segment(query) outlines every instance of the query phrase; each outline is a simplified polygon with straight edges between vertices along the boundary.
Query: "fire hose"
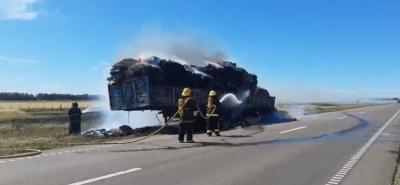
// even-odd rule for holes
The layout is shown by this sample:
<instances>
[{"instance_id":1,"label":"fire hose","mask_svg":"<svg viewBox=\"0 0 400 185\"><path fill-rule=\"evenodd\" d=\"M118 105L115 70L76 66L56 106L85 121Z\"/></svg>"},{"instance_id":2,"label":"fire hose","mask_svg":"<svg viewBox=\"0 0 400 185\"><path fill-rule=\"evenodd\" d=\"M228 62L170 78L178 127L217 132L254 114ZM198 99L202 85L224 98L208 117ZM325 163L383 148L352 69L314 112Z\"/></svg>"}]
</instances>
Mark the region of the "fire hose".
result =
<instances>
[{"instance_id":1,"label":"fire hose","mask_svg":"<svg viewBox=\"0 0 400 185\"><path fill-rule=\"evenodd\" d=\"M135 143L146 139L158 133L166 127L173 120L171 119L170 119L161 127L152 133L146 136L132 141L118 142L112 142L92 143L64 143L67 145L109 145L124 144ZM42 152L41 150L35 149L22 149L18 150L12 149L3 149L0 151L24 151L29 152L31 153L19 154L3 156L0 156L0 159L10 158L23 157L31 156L41 154ZM184 103L172 117L176 117L179 113L184 107L190 99L187 99ZM211 116L204 116L198 104L196 103L195 103L198 110L202 118L207 119ZM214 113L215 109L214 109L210 115ZM46 143L49 144L57 144L55 143ZM35 142L33 142L29 144L35 144ZM56 143L59 144L61 143Z\"/></svg>"}]
</instances>

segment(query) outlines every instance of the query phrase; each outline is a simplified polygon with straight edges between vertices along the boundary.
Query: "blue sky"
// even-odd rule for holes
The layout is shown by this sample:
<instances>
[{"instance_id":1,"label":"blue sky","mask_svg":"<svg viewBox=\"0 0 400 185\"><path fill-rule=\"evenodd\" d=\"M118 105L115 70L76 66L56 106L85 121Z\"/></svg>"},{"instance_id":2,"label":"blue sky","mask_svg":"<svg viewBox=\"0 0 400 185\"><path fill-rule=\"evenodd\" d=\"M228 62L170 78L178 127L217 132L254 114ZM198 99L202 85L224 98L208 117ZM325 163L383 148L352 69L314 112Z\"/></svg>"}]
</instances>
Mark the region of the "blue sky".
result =
<instances>
[{"instance_id":1,"label":"blue sky","mask_svg":"<svg viewBox=\"0 0 400 185\"><path fill-rule=\"evenodd\" d=\"M34 93L42 92L103 94L106 83L105 67L126 56L137 57L138 51L145 41L150 39L147 49L154 45L155 50L160 49L155 40L160 39L160 43L167 44L169 40L188 38L201 41L209 48L224 52L247 70L258 75L260 85L266 88L274 95L283 99L316 98L331 98L386 96L400 96L400 1L352 0L311 0L307 1L289 0L276 1L258 0L249 1L243 0L127 0L114 1L83 0L0 0L0 91L20 91Z\"/></svg>"}]
</instances>

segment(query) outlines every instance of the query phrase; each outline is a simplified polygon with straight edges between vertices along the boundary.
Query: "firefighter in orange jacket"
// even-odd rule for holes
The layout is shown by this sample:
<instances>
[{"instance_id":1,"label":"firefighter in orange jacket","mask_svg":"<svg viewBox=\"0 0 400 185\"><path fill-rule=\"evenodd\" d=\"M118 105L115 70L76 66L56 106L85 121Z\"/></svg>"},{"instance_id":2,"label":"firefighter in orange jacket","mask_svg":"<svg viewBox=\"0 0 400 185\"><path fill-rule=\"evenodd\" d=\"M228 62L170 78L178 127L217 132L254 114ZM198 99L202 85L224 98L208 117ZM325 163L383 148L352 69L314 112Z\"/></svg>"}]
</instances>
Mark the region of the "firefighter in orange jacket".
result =
<instances>
[{"instance_id":1,"label":"firefighter in orange jacket","mask_svg":"<svg viewBox=\"0 0 400 185\"><path fill-rule=\"evenodd\" d=\"M212 90L211 90L209 94L207 108L207 118L208 116L207 123L207 135L210 136L212 135L212 131L213 133L214 131L216 136L220 136L219 129L219 120L220 120L219 116L218 112L219 113L218 109L220 108L220 103L217 97L217 95L216 91Z\"/></svg>"},{"instance_id":2,"label":"firefighter in orange jacket","mask_svg":"<svg viewBox=\"0 0 400 185\"><path fill-rule=\"evenodd\" d=\"M189 88L185 88L182 93L182 97L178 101L178 107L180 119L179 130L178 139L181 144L184 140L184 137L186 133L186 139L188 143L193 143L193 129L195 121L195 114L197 107L195 101L191 96L191 91Z\"/></svg>"}]
</instances>

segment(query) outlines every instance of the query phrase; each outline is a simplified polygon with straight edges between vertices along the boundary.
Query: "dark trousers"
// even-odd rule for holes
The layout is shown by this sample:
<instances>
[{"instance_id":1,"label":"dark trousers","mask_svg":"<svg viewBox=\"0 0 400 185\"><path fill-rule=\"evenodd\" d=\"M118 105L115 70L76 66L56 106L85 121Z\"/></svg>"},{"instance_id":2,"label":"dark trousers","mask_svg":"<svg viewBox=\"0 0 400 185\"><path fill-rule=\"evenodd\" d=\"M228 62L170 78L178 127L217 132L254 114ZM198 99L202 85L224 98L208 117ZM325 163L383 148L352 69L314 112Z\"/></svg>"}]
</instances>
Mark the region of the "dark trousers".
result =
<instances>
[{"instance_id":1,"label":"dark trousers","mask_svg":"<svg viewBox=\"0 0 400 185\"><path fill-rule=\"evenodd\" d=\"M179 126L179 130L178 139L180 141L184 141L184 137L186 133L186 140L189 141L193 140L193 133L194 121L181 121Z\"/></svg>"},{"instance_id":2,"label":"dark trousers","mask_svg":"<svg viewBox=\"0 0 400 185\"><path fill-rule=\"evenodd\" d=\"M69 134L72 135L70 134L79 135L81 132L81 122L76 121L74 122L70 122L69 129Z\"/></svg>"},{"instance_id":3,"label":"dark trousers","mask_svg":"<svg viewBox=\"0 0 400 185\"><path fill-rule=\"evenodd\" d=\"M214 133L219 134L219 117L217 116L212 116L207 119L207 133L209 134L213 132L216 132Z\"/></svg>"}]
</instances>

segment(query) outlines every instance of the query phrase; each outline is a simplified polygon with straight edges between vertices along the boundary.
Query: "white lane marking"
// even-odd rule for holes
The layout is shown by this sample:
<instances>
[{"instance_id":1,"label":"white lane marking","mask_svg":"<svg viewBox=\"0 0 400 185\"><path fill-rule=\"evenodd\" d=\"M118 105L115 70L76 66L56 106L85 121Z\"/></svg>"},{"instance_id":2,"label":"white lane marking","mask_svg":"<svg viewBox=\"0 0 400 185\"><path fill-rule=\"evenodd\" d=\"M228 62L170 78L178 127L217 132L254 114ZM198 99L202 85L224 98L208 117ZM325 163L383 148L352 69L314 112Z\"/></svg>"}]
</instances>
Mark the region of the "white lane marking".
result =
<instances>
[{"instance_id":1,"label":"white lane marking","mask_svg":"<svg viewBox=\"0 0 400 185\"><path fill-rule=\"evenodd\" d=\"M7 161L5 161L0 161L0 163L3 163Z\"/></svg>"},{"instance_id":2,"label":"white lane marking","mask_svg":"<svg viewBox=\"0 0 400 185\"><path fill-rule=\"evenodd\" d=\"M364 114L366 112L361 112L358 114Z\"/></svg>"},{"instance_id":3,"label":"white lane marking","mask_svg":"<svg viewBox=\"0 0 400 185\"><path fill-rule=\"evenodd\" d=\"M109 178L116 176L117 176L129 173L143 169L141 168L134 168L132 169L131 169L124 171L119 172L107 175L98 177L96 178L90 179L83 181L71 184L68 185L82 185L98 181Z\"/></svg>"},{"instance_id":4,"label":"white lane marking","mask_svg":"<svg viewBox=\"0 0 400 185\"><path fill-rule=\"evenodd\" d=\"M298 127L293 129L287 130L280 132L278 133L282 133L280 134L285 133L297 130L302 129L307 127L305 126L301 127Z\"/></svg>"},{"instance_id":5,"label":"white lane marking","mask_svg":"<svg viewBox=\"0 0 400 185\"><path fill-rule=\"evenodd\" d=\"M337 174L336 173L335 177L343 178L344 176L345 175Z\"/></svg>"},{"instance_id":6,"label":"white lane marking","mask_svg":"<svg viewBox=\"0 0 400 185\"><path fill-rule=\"evenodd\" d=\"M352 169L353 167L358 161L365 153L371 146L382 133L386 128L395 118L400 112L400 110L396 112L396 114L387 121L384 126L381 127L371 138L353 157L352 158L339 172L340 173L346 173ZM329 184L339 184L340 181L337 181L337 179L333 178L332 177L328 183Z\"/></svg>"},{"instance_id":7,"label":"white lane marking","mask_svg":"<svg viewBox=\"0 0 400 185\"><path fill-rule=\"evenodd\" d=\"M347 118L347 116L342 116L344 117L336 118L340 120L341 119Z\"/></svg>"}]
</instances>

